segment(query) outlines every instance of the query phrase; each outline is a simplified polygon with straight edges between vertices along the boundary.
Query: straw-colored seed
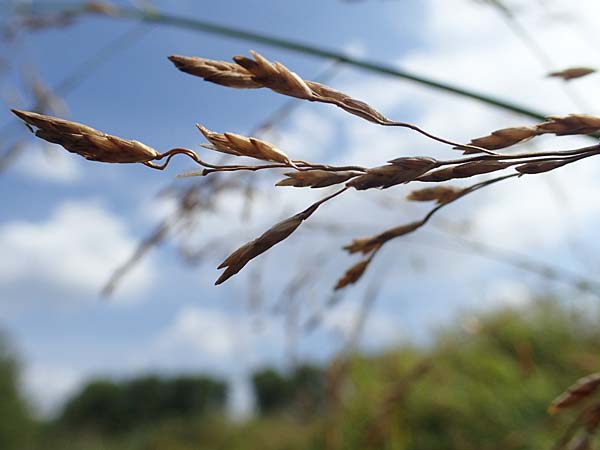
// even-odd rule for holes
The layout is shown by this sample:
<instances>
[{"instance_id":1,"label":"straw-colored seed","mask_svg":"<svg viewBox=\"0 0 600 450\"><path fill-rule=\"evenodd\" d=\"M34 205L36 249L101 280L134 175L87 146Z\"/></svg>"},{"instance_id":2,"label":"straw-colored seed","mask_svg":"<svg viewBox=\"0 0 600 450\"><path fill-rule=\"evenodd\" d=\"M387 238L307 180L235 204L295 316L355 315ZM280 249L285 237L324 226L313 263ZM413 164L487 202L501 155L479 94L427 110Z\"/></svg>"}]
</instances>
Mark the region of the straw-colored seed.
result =
<instances>
[{"instance_id":1,"label":"straw-colored seed","mask_svg":"<svg viewBox=\"0 0 600 450\"><path fill-rule=\"evenodd\" d=\"M514 127L502 129L494 131L489 135L471 140L470 144L474 146L481 147L490 150L495 150L505 148L528 140L536 136L538 132L535 127L530 127L524 126L522 127Z\"/></svg>"},{"instance_id":2,"label":"straw-colored seed","mask_svg":"<svg viewBox=\"0 0 600 450\"><path fill-rule=\"evenodd\" d=\"M435 201L439 204L447 203L454 200L464 192L464 189L452 186L437 186L433 187L413 191L406 197L408 200L424 202L429 201Z\"/></svg>"},{"instance_id":3,"label":"straw-colored seed","mask_svg":"<svg viewBox=\"0 0 600 450\"><path fill-rule=\"evenodd\" d=\"M539 133L552 133L558 135L594 134L600 131L600 117L583 114L573 114L566 116L553 116L547 117L547 121L540 124L536 127Z\"/></svg>"},{"instance_id":4,"label":"straw-colored seed","mask_svg":"<svg viewBox=\"0 0 600 450\"><path fill-rule=\"evenodd\" d=\"M596 72L596 69L588 67L574 67L559 71L553 72L548 74L548 77L553 77L560 78L567 81L574 79L583 77Z\"/></svg>"},{"instance_id":5,"label":"straw-colored seed","mask_svg":"<svg viewBox=\"0 0 600 450\"><path fill-rule=\"evenodd\" d=\"M30 125L38 128L35 134L42 139L52 143L58 144L70 152L78 154L89 160L113 163L134 163L147 162L157 158L159 154L156 150L140 142L133 140L128 140L115 136L109 135L82 124L36 113L18 110L11 110L20 118Z\"/></svg>"},{"instance_id":6,"label":"straw-colored seed","mask_svg":"<svg viewBox=\"0 0 600 450\"><path fill-rule=\"evenodd\" d=\"M369 264L372 258L366 258L351 266L337 282L334 289L338 290L355 283L361 278Z\"/></svg>"},{"instance_id":7,"label":"straw-colored seed","mask_svg":"<svg viewBox=\"0 0 600 450\"><path fill-rule=\"evenodd\" d=\"M523 174L536 174L545 172L550 171L563 166L569 163L569 160L557 159L558 160L541 161L533 162L520 165L514 168L515 170Z\"/></svg>"},{"instance_id":8,"label":"straw-colored seed","mask_svg":"<svg viewBox=\"0 0 600 450\"><path fill-rule=\"evenodd\" d=\"M197 128L214 147L214 149L221 152L238 156L244 156L262 160L282 163L288 165L292 164L288 156L283 152L271 144L261 140L247 137L233 133L226 132L222 134L211 131L199 124L196 124Z\"/></svg>"},{"instance_id":9,"label":"straw-colored seed","mask_svg":"<svg viewBox=\"0 0 600 450\"><path fill-rule=\"evenodd\" d=\"M176 55L172 55L168 57L170 61L174 63L177 68L183 72L200 77L210 82L228 87L242 89L253 89L263 87L261 83L254 81L252 74L242 67L240 65L224 61L213 60L197 57L191 57Z\"/></svg>"},{"instance_id":10,"label":"straw-colored seed","mask_svg":"<svg viewBox=\"0 0 600 450\"><path fill-rule=\"evenodd\" d=\"M416 158L399 158L391 161L388 165L368 169L367 173L356 178L347 183L348 186L353 187L358 190L364 190L372 188L388 188L395 185L409 182L414 180L428 171L438 163L430 158Z\"/></svg>"},{"instance_id":11,"label":"straw-colored seed","mask_svg":"<svg viewBox=\"0 0 600 450\"><path fill-rule=\"evenodd\" d=\"M286 178L278 182L275 186L286 186L303 187L320 188L330 186L341 183L361 174L360 172L346 171L333 172L325 170L312 170L308 171L301 171L285 173Z\"/></svg>"}]
</instances>

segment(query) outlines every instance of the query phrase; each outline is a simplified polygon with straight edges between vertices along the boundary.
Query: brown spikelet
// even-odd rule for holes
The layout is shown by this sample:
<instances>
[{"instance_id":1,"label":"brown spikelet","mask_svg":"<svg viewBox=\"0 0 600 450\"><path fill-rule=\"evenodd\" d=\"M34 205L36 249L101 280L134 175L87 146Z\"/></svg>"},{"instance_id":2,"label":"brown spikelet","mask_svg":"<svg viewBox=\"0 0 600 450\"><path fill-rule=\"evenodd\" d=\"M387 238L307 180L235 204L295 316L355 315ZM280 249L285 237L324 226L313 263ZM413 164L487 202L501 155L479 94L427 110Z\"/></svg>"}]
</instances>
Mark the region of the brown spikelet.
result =
<instances>
[{"instance_id":1,"label":"brown spikelet","mask_svg":"<svg viewBox=\"0 0 600 450\"><path fill-rule=\"evenodd\" d=\"M389 229L378 235L368 238L362 238L354 239L351 244L350 244L342 248L351 254L360 252L364 254L370 253L378 249L386 242L392 239L411 233L423 225L424 221L416 221Z\"/></svg>"},{"instance_id":2,"label":"brown spikelet","mask_svg":"<svg viewBox=\"0 0 600 450\"><path fill-rule=\"evenodd\" d=\"M395 185L409 182L424 174L437 165L437 161L431 158L424 158L414 157L412 158L399 158L391 161L388 165L368 169L367 173L356 178L347 183L348 186L353 187L358 190L364 190L372 188L388 188Z\"/></svg>"},{"instance_id":3,"label":"brown spikelet","mask_svg":"<svg viewBox=\"0 0 600 450\"><path fill-rule=\"evenodd\" d=\"M574 67L559 71L553 72L548 74L548 77L554 77L563 79L564 81L568 81L574 79L583 77L596 72L596 69L588 67Z\"/></svg>"},{"instance_id":4,"label":"brown spikelet","mask_svg":"<svg viewBox=\"0 0 600 450\"><path fill-rule=\"evenodd\" d=\"M358 116L375 123L382 123L386 121L386 118L379 112L366 103L362 101L353 98L343 93L325 85L311 81L307 81L308 86L310 87L314 95L313 100L321 102L334 104L339 107L350 113Z\"/></svg>"},{"instance_id":5,"label":"brown spikelet","mask_svg":"<svg viewBox=\"0 0 600 450\"><path fill-rule=\"evenodd\" d=\"M371 260L370 257L362 260L350 267L344 274L337 282L334 289L337 290L341 289L349 285L354 284L362 277Z\"/></svg>"},{"instance_id":6,"label":"brown spikelet","mask_svg":"<svg viewBox=\"0 0 600 450\"><path fill-rule=\"evenodd\" d=\"M457 177L454 176L454 167L448 167L436 170L435 170L418 177L416 180L426 182L441 182L450 180Z\"/></svg>"},{"instance_id":7,"label":"brown spikelet","mask_svg":"<svg viewBox=\"0 0 600 450\"><path fill-rule=\"evenodd\" d=\"M302 222L310 217L318 208L323 200L312 205L305 210L295 215L276 224L259 237L245 244L230 255L218 266L218 269L226 269L217 280L214 284L219 285L240 271L249 261L263 253L278 243L284 240L288 237L299 227Z\"/></svg>"},{"instance_id":8,"label":"brown spikelet","mask_svg":"<svg viewBox=\"0 0 600 450\"><path fill-rule=\"evenodd\" d=\"M113 16L117 15L115 7L109 3L105 2L97 1L89 1L84 4L86 11L98 14Z\"/></svg>"},{"instance_id":9,"label":"brown spikelet","mask_svg":"<svg viewBox=\"0 0 600 450\"><path fill-rule=\"evenodd\" d=\"M30 125L39 129L34 134L46 141L60 145L70 152L78 154L89 160L113 163L134 163L147 162L157 158L160 154L155 150L138 141L123 139L115 136L109 135L85 125L53 117L20 110L12 110L16 115Z\"/></svg>"},{"instance_id":10,"label":"brown spikelet","mask_svg":"<svg viewBox=\"0 0 600 450\"><path fill-rule=\"evenodd\" d=\"M476 161L458 165L453 168L453 173L455 178L466 178L495 171L504 169L510 167L511 163L509 162L493 160L484 160L482 161Z\"/></svg>"},{"instance_id":11,"label":"brown spikelet","mask_svg":"<svg viewBox=\"0 0 600 450\"><path fill-rule=\"evenodd\" d=\"M568 159L559 159L555 160L551 160L532 162L520 165L515 167L515 170L523 174L536 174L545 172L550 171L563 166L569 163L571 161Z\"/></svg>"},{"instance_id":12,"label":"brown spikelet","mask_svg":"<svg viewBox=\"0 0 600 450\"><path fill-rule=\"evenodd\" d=\"M273 145L264 141L254 138L250 138L233 133L226 132L222 134L211 131L199 124L195 125L209 142L213 145L215 150L226 153L238 156L244 156L262 160L282 163L288 165L293 165L287 155Z\"/></svg>"},{"instance_id":13,"label":"brown spikelet","mask_svg":"<svg viewBox=\"0 0 600 450\"><path fill-rule=\"evenodd\" d=\"M575 405L588 398L596 392L600 386L600 373L595 373L580 379L552 402L549 408L549 414L555 414L561 410Z\"/></svg>"},{"instance_id":14,"label":"brown spikelet","mask_svg":"<svg viewBox=\"0 0 600 450\"><path fill-rule=\"evenodd\" d=\"M407 200L424 202L429 201L435 201L439 204L447 203L456 199L465 191L465 189L452 186L436 186L413 191L407 196Z\"/></svg>"},{"instance_id":15,"label":"brown spikelet","mask_svg":"<svg viewBox=\"0 0 600 450\"><path fill-rule=\"evenodd\" d=\"M536 136L538 132L535 127L524 126L520 127L514 127L502 129L494 131L489 135L471 140L470 144L490 150L495 150L505 148L528 140ZM468 150L464 153L474 153L475 151Z\"/></svg>"},{"instance_id":16,"label":"brown spikelet","mask_svg":"<svg viewBox=\"0 0 600 450\"><path fill-rule=\"evenodd\" d=\"M350 113L375 123L382 123L386 121L384 116L366 103L356 99L320 83L302 79L300 76L279 62L271 62L255 51L250 51L254 59L243 56L234 57L235 64L226 62L197 57L188 57L176 55L168 56L179 70L202 78L210 82L234 88L268 88L281 94L311 101L334 104Z\"/></svg>"},{"instance_id":17,"label":"brown spikelet","mask_svg":"<svg viewBox=\"0 0 600 450\"><path fill-rule=\"evenodd\" d=\"M278 182L275 186L286 186L303 187L320 188L330 186L341 183L362 174L360 172L348 171L343 171L335 172L323 170L311 170L309 171L301 171L285 173L286 178Z\"/></svg>"},{"instance_id":18,"label":"brown spikelet","mask_svg":"<svg viewBox=\"0 0 600 450\"><path fill-rule=\"evenodd\" d=\"M252 73L237 64L224 61L213 60L197 57L189 57L177 55L171 55L168 58L180 71L203 78L204 80L227 87L242 89L252 89L264 87L261 83L254 81Z\"/></svg>"},{"instance_id":19,"label":"brown spikelet","mask_svg":"<svg viewBox=\"0 0 600 450\"><path fill-rule=\"evenodd\" d=\"M351 243L343 247L343 249L352 254L360 252L364 254L370 253L379 247L379 244L375 241L373 237L367 238L358 238L354 239Z\"/></svg>"},{"instance_id":20,"label":"brown spikelet","mask_svg":"<svg viewBox=\"0 0 600 450\"><path fill-rule=\"evenodd\" d=\"M600 131L600 117L583 114L572 114L567 116L553 116L547 117L547 121L540 124L536 127L539 133L552 133L558 135L592 134Z\"/></svg>"},{"instance_id":21,"label":"brown spikelet","mask_svg":"<svg viewBox=\"0 0 600 450\"><path fill-rule=\"evenodd\" d=\"M312 91L303 79L279 62L272 63L255 51L250 51L254 59L241 56L234 57L234 61L253 75L253 79L263 86L285 95L305 99L312 99Z\"/></svg>"},{"instance_id":22,"label":"brown spikelet","mask_svg":"<svg viewBox=\"0 0 600 450\"><path fill-rule=\"evenodd\" d=\"M483 160L479 161L474 161L445 168L432 171L424 175L417 177L418 181L429 182L440 182L458 178L466 178L500 170L507 168L511 166L510 162L494 160Z\"/></svg>"}]
</instances>

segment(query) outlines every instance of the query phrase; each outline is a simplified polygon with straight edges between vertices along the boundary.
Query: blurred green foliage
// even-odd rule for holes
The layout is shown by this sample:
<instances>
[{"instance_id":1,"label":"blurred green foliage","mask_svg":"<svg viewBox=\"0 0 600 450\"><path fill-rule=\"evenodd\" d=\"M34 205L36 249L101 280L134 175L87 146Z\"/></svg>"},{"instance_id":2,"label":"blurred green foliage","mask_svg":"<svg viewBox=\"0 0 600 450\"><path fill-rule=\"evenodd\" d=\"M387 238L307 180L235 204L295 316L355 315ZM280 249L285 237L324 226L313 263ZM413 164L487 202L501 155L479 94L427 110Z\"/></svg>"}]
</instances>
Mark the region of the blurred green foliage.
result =
<instances>
[{"instance_id":1,"label":"blurred green foliage","mask_svg":"<svg viewBox=\"0 0 600 450\"><path fill-rule=\"evenodd\" d=\"M0 449L13 449L24 448L32 442L34 430L33 425L33 421L30 417L30 412L20 392L18 382L18 364L9 347L8 341L4 336L0 335Z\"/></svg>"},{"instance_id":2,"label":"blurred green foliage","mask_svg":"<svg viewBox=\"0 0 600 450\"><path fill-rule=\"evenodd\" d=\"M262 450L341 449L481 450L492 449L548 449L560 438L575 414L566 411L554 417L547 414L548 404L577 378L600 369L600 331L595 313L580 314L551 302L539 302L517 310L496 311L479 317L465 315L427 346L406 345L377 356L356 355L333 363L328 367L301 366L287 373L267 369L256 372L252 379L257 401L257 416L245 421L233 421L224 414L225 385L217 381L203 378L162 379L155 377L146 377L120 382L98 380L90 383L67 403L60 418L37 426L37 446L26 447L17 439L25 433L14 430L31 430L26 408L16 389L16 367L10 359L2 359L1 390L11 393L13 406L0 402L3 420L0 429L0 449L149 450L258 449Z\"/></svg>"},{"instance_id":3,"label":"blurred green foliage","mask_svg":"<svg viewBox=\"0 0 600 450\"><path fill-rule=\"evenodd\" d=\"M272 415L278 413L290 413L299 418L311 417L320 413L325 406L326 379L324 370L315 366L304 364L295 368L288 374L283 374L269 368L258 371L253 374L252 383L256 399L257 410L264 415Z\"/></svg>"},{"instance_id":4,"label":"blurred green foliage","mask_svg":"<svg viewBox=\"0 0 600 450\"><path fill-rule=\"evenodd\" d=\"M122 382L99 380L88 383L79 394L66 403L63 413L59 420L60 425L75 430L87 429L108 434L122 433L165 420L179 417L200 416L208 412L214 413L222 411L226 398L226 384L207 377L179 377L172 379L162 379L156 376L146 376Z\"/></svg>"}]
</instances>

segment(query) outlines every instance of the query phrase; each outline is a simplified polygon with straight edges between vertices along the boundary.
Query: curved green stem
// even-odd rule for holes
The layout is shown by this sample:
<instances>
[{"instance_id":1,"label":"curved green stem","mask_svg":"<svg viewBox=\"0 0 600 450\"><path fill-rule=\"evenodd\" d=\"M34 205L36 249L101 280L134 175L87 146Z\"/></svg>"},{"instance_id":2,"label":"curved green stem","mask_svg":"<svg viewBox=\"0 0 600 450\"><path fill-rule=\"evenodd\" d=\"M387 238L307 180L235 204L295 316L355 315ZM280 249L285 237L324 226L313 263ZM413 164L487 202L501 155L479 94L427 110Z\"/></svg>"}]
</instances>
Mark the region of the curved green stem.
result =
<instances>
[{"instance_id":1,"label":"curved green stem","mask_svg":"<svg viewBox=\"0 0 600 450\"><path fill-rule=\"evenodd\" d=\"M153 10L145 10L123 7L111 7L111 17L121 18L171 26L263 44L317 57L336 60L347 65L386 75L411 81L458 95L480 101L489 105L538 120L544 120L546 116L544 113L488 95L416 74L393 66L347 55L334 50L330 50L309 44L250 31L246 31L223 25L187 17L179 16ZM76 13L88 13L84 6L59 9L55 6L50 10L55 13L71 12Z\"/></svg>"}]
</instances>

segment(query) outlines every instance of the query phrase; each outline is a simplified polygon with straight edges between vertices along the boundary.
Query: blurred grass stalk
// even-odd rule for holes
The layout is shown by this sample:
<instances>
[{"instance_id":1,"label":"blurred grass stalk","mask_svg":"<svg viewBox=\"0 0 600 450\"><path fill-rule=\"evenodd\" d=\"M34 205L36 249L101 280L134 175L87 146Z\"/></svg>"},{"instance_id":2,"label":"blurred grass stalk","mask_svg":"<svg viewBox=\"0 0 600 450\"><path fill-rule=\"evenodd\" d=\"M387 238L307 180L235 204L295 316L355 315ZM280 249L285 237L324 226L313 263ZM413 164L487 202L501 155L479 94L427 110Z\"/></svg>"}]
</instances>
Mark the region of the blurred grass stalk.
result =
<instances>
[{"instance_id":1,"label":"blurred grass stalk","mask_svg":"<svg viewBox=\"0 0 600 450\"><path fill-rule=\"evenodd\" d=\"M414 82L422 85L476 100L491 106L531 118L537 120L543 120L547 114L498 98L410 72L388 64L371 61L326 48L260 33L244 30L197 19L170 14L153 9L142 9L105 5L104 16L170 26L262 44L295 52L336 61L357 68ZM33 8L34 13L51 13L61 15L83 15L98 12L91 5L98 6L98 2L90 2L76 6L46 5Z\"/></svg>"}]
</instances>

